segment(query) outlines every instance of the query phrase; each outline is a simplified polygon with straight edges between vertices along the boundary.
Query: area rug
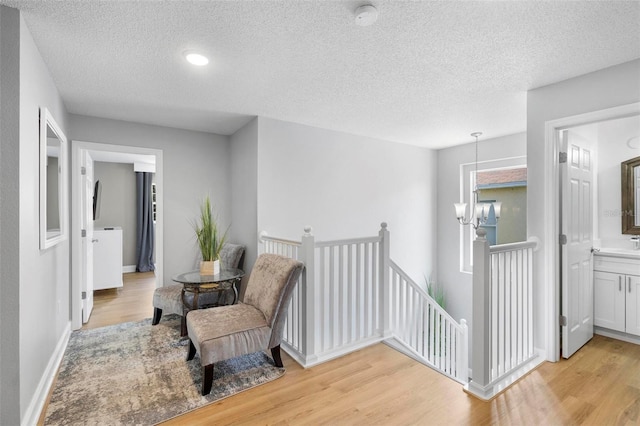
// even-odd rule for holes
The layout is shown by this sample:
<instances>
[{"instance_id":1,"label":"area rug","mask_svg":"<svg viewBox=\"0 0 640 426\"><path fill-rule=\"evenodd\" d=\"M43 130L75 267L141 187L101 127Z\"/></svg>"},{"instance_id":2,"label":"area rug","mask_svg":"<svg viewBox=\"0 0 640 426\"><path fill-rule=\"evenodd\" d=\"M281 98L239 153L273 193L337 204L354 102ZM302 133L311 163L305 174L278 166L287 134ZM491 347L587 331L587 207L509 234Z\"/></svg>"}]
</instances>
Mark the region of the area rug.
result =
<instances>
[{"instance_id":1,"label":"area rug","mask_svg":"<svg viewBox=\"0 0 640 426\"><path fill-rule=\"evenodd\" d=\"M90 330L80 330L72 333L60 367L58 375L46 413L45 425L140 425L155 424L221 399L281 377L285 369L275 367L271 358L262 352L236 358L215 364L212 391L208 396L201 396L201 368L199 356L190 361L186 361L188 340L180 337L180 317L176 315L166 315L157 326L152 326L150 319Z\"/></svg>"}]
</instances>

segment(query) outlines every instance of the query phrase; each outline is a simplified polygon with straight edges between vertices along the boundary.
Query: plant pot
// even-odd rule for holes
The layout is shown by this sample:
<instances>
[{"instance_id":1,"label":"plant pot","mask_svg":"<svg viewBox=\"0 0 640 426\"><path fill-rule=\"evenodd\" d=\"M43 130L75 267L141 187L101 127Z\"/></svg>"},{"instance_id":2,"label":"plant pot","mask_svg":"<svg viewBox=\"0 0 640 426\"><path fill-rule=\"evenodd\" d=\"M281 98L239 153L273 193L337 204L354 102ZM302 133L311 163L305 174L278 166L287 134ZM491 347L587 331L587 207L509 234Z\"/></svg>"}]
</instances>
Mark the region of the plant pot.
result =
<instances>
[{"instance_id":1,"label":"plant pot","mask_svg":"<svg viewBox=\"0 0 640 426\"><path fill-rule=\"evenodd\" d=\"M214 261L201 261L200 266L200 275L215 275L220 273L220 263L219 259Z\"/></svg>"}]
</instances>

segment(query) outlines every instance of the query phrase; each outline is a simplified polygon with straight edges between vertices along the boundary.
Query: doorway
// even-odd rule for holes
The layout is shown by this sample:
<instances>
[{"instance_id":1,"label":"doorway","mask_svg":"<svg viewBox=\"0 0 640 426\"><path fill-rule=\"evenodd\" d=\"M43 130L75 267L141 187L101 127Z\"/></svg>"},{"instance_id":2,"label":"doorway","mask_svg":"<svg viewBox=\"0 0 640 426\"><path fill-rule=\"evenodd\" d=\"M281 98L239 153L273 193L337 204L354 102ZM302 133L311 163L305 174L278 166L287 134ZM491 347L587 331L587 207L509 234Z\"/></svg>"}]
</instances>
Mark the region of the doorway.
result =
<instances>
[{"instance_id":1,"label":"doorway","mask_svg":"<svg viewBox=\"0 0 640 426\"><path fill-rule=\"evenodd\" d=\"M86 215L85 207L81 201L81 168L80 163L83 153L90 153L93 157L118 162L131 161L137 158L143 158L151 156L155 161L156 211L156 227L155 260L156 264L155 277L155 286L160 287L163 283L163 173L162 150L136 147L76 141L72 141L72 175L71 220L72 224L71 241L72 249L71 264L72 276L70 292L71 306L71 321L72 329L76 330L82 327L83 275L83 254L81 218Z\"/></svg>"},{"instance_id":2,"label":"doorway","mask_svg":"<svg viewBox=\"0 0 640 426\"><path fill-rule=\"evenodd\" d=\"M627 105L545 122L545 153L547 160L545 168L545 191L546 205L550 206L549 210L550 214L545 218L546 257L544 263L552 267L546 268L545 275L539 279L545 284L549 309L545 319L545 324L548 346L548 359L553 362L560 359L562 327L558 325L561 313L561 278L560 245L558 241L560 236L562 215L560 209L560 186L561 178L560 174L559 157L562 145L561 135L564 130L595 123L640 115L640 102Z\"/></svg>"}]
</instances>

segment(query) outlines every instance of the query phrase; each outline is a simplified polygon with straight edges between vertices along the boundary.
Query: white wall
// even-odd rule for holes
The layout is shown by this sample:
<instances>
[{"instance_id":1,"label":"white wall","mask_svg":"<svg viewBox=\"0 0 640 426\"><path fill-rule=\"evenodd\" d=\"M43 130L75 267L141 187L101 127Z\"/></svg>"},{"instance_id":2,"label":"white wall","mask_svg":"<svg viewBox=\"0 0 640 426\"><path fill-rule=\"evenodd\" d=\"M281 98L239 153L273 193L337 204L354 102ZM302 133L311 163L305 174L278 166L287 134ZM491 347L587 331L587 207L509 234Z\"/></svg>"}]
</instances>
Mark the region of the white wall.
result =
<instances>
[{"instance_id":1,"label":"white wall","mask_svg":"<svg viewBox=\"0 0 640 426\"><path fill-rule=\"evenodd\" d=\"M540 237L542 246L537 253L534 277L538 284L534 288L534 302L537 309L534 313L535 329L535 345L546 350L552 343L550 339L557 325L545 321L557 316L553 306L549 306L549 291L555 280L555 248L557 236L552 235L553 220L550 216L554 213L555 207L550 198L545 197L553 188L547 188L548 169L544 166L554 163L553 152L545 149L545 122L552 120L629 104L640 101L640 59L529 91L527 102L527 132L528 182L528 235Z\"/></svg>"},{"instance_id":2,"label":"white wall","mask_svg":"<svg viewBox=\"0 0 640 426\"><path fill-rule=\"evenodd\" d=\"M438 219L437 236L438 261L436 281L446 288L447 311L457 320L464 318L468 321L470 331L472 327L472 274L460 271L460 226L455 216L454 204L460 200L460 165L475 162L475 144L472 143L439 150L437 154L438 173L437 182L438 193L437 204ZM526 155L526 134L521 133L493 139L480 140L478 144L478 162L507 158L517 157Z\"/></svg>"},{"instance_id":3,"label":"white wall","mask_svg":"<svg viewBox=\"0 0 640 426\"><path fill-rule=\"evenodd\" d=\"M20 242L19 225L20 221L19 208L20 197L19 154L20 141L19 122L20 88L19 60L20 48L20 16L16 9L0 6L0 237L0 424L18 424L21 418L20 401L20 381L19 302L20 289L19 254L18 249Z\"/></svg>"},{"instance_id":4,"label":"white wall","mask_svg":"<svg viewBox=\"0 0 640 426\"><path fill-rule=\"evenodd\" d=\"M100 215L94 222L94 228L118 226L122 227L123 235L123 266L137 265L136 252L136 177L132 164L105 162L94 162L94 181L100 180L102 187L100 209Z\"/></svg>"},{"instance_id":5,"label":"white wall","mask_svg":"<svg viewBox=\"0 0 640 426\"><path fill-rule=\"evenodd\" d=\"M81 141L159 149L163 151L164 221L164 284L172 284L171 277L179 273L195 269L198 255L192 224L199 214L200 203L205 195L210 195L213 206L221 224L225 229L230 222L229 138L225 136L122 121L76 115L70 115L70 130L67 136L71 139Z\"/></svg>"},{"instance_id":6,"label":"white wall","mask_svg":"<svg viewBox=\"0 0 640 426\"><path fill-rule=\"evenodd\" d=\"M432 150L259 117L258 172L258 232L265 230L271 235L299 240L306 225L312 225L316 240L327 240L377 235L381 222L387 222L391 237L391 258L417 282L423 283L423 275L431 273L435 265L435 203L436 155Z\"/></svg>"},{"instance_id":7,"label":"white wall","mask_svg":"<svg viewBox=\"0 0 640 426\"><path fill-rule=\"evenodd\" d=\"M69 238L54 247L41 251L39 247L39 108L47 107L64 133L68 136L68 119L64 106L47 68L21 16L20 21L20 182L20 227L19 261L20 269L19 283L12 283L20 286L20 403L21 417L26 412L58 342L70 320L70 293Z\"/></svg>"},{"instance_id":8,"label":"white wall","mask_svg":"<svg viewBox=\"0 0 640 426\"><path fill-rule=\"evenodd\" d=\"M230 173L231 177L231 225L229 237L229 242L245 245L245 256L243 269L247 273L243 279L242 289L244 288L252 266L255 262L258 253L257 240L257 216L258 212L257 195L258 181L257 177L258 163L258 119L256 118L232 135L230 143L231 161Z\"/></svg>"},{"instance_id":9,"label":"white wall","mask_svg":"<svg viewBox=\"0 0 640 426\"><path fill-rule=\"evenodd\" d=\"M597 214L598 224L598 235L602 247L633 248L629 240L630 235L622 235L621 230L621 174L620 163L636 157L640 156L640 150L629 147L626 142L633 136L640 137L640 117L635 117L616 120L599 125L597 133L598 149L598 210Z\"/></svg>"}]
</instances>

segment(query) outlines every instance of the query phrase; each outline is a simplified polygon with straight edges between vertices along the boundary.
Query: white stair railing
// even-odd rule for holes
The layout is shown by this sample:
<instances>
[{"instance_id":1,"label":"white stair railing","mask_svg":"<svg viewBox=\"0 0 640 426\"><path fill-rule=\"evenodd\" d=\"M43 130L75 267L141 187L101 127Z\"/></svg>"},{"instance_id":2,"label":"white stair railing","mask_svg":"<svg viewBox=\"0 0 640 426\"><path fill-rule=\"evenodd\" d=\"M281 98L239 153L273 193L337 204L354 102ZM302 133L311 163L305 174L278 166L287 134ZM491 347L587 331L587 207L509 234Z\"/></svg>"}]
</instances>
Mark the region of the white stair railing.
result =
<instances>
[{"instance_id":1,"label":"white stair railing","mask_svg":"<svg viewBox=\"0 0 640 426\"><path fill-rule=\"evenodd\" d=\"M263 244L263 252L277 253L295 258L305 263L305 270L294 292L285 328L283 348L305 368L384 340L413 357L461 383L468 381L468 348L466 323L458 324L389 258L389 233L384 222L378 236L334 241L316 242L308 227L300 242L268 236L264 231L259 239Z\"/></svg>"},{"instance_id":2,"label":"white stair railing","mask_svg":"<svg viewBox=\"0 0 640 426\"><path fill-rule=\"evenodd\" d=\"M307 315L304 315L304 301L306 285L303 284L305 277L305 272L302 273L294 287L285 325L284 336L284 343L290 348L289 353L294 352L300 354L306 353L305 336L305 331L307 324ZM268 253L277 254L299 260L304 261L304 257L302 251L302 242L269 236L264 232L262 232L259 240L263 245L263 252ZM310 233L310 228L305 228L305 235Z\"/></svg>"},{"instance_id":3,"label":"white stair railing","mask_svg":"<svg viewBox=\"0 0 640 426\"><path fill-rule=\"evenodd\" d=\"M396 340L408 350L408 354L448 376L464 384L468 382L468 329L464 318L458 324L426 291L407 276L395 263L391 261L390 299L391 313L391 329Z\"/></svg>"},{"instance_id":4,"label":"white stair railing","mask_svg":"<svg viewBox=\"0 0 640 426\"><path fill-rule=\"evenodd\" d=\"M380 305L380 261L382 236L321 242L316 242L311 232L311 228L307 226L300 242L270 236L262 231L260 238L264 252L280 254L298 259L305 263L305 269L298 283L294 289L283 336L283 348L303 366L308 367L348 353L382 340Z\"/></svg>"},{"instance_id":5,"label":"white stair railing","mask_svg":"<svg viewBox=\"0 0 640 426\"><path fill-rule=\"evenodd\" d=\"M490 399L542 362L543 358L534 346L533 323L533 252L537 245L535 241L489 246L482 229L479 229L473 248L474 271L473 276L473 331L471 348L473 355L472 378L465 390L484 400Z\"/></svg>"}]
</instances>

